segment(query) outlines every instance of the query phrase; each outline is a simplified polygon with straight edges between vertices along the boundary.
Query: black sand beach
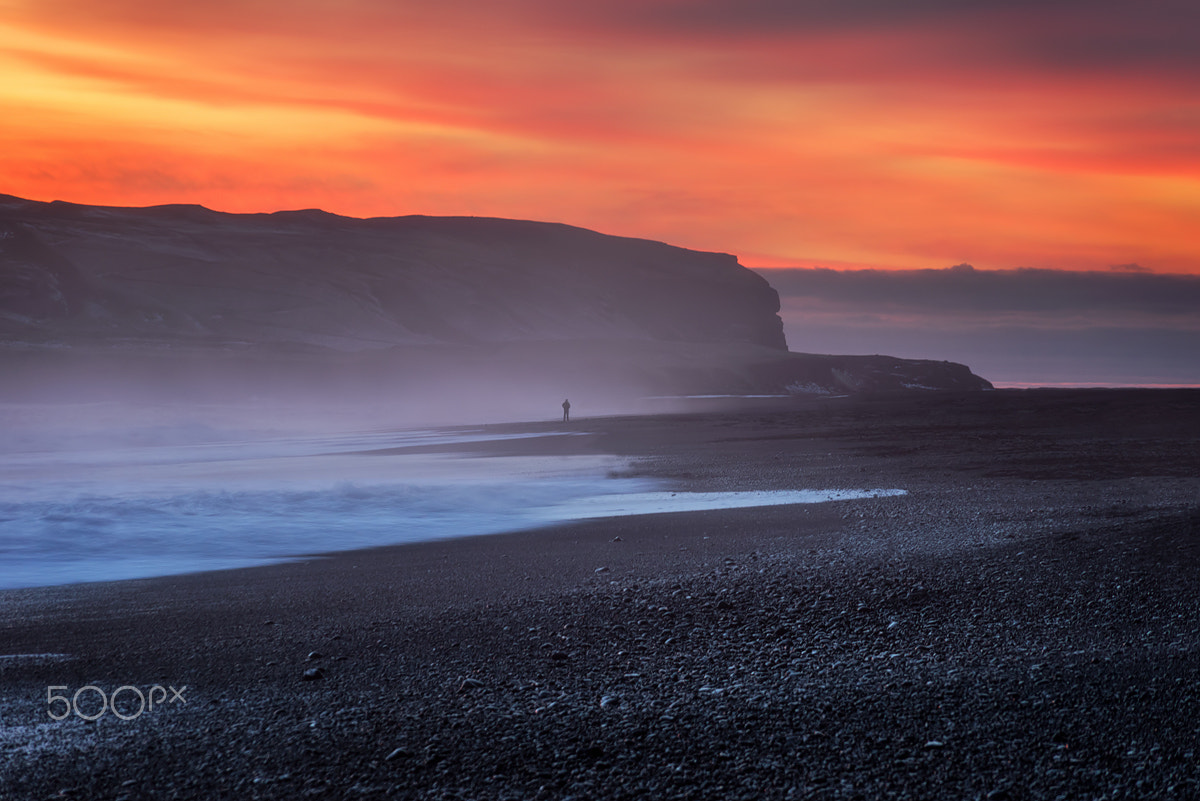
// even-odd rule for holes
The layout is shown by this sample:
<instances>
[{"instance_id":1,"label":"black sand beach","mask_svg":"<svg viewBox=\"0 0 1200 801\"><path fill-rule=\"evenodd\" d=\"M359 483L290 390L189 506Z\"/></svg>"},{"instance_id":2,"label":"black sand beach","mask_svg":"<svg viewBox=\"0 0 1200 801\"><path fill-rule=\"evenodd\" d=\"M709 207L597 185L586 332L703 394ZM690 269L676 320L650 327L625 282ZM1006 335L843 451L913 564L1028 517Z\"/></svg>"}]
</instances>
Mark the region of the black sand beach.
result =
<instances>
[{"instance_id":1,"label":"black sand beach","mask_svg":"<svg viewBox=\"0 0 1200 801\"><path fill-rule=\"evenodd\" d=\"M353 552L269 567L136 581L0 592L0 798L314 798L838 798L1088 799L1200 798L1200 390L1035 390L808 401L784 408L572 422L591 436L502 442L490 448L567 448L640 457L634 469L692 490L902 488L906 496L808 505L593 520L544 530ZM86 685L184 688L183 698L134 717L136 697L126 690L120 717L49 719L48 692L71 695ZM500 430L560 430L558 422Z\"/></svg>"}]
</instances>

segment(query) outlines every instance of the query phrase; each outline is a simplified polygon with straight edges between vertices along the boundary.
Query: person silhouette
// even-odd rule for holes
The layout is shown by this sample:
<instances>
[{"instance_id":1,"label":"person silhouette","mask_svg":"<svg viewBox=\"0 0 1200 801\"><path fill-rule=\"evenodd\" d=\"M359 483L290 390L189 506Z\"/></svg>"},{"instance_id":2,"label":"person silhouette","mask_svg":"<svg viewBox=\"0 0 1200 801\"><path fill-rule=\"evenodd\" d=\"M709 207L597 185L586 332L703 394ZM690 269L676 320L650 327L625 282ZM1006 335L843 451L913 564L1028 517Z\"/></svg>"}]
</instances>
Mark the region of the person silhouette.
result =
<instances>
[{"instance_id":1,"label":"person silhouette","mask_svg":"<svg viewBox=\"0 0 1200 801\"><path fill-rule=\"evenodd\" d=\"M569 399L565 399L562 404L563 414L563 422L569 422L570 416L570 409L571 405Z\"/></svg>"}]
</instances>

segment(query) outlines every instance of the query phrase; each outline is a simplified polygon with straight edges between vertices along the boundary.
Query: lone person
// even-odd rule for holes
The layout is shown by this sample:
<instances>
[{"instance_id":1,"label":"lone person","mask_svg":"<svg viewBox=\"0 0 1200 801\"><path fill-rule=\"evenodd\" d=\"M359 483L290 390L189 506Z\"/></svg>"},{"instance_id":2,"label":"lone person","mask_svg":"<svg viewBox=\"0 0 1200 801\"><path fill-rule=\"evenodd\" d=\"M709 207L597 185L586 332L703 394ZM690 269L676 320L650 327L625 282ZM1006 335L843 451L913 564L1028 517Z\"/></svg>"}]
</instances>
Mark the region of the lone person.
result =
<instances>
[{"instance_id":1,"label":"lone person","mask_svg":"<svg viewBox=\"0 0 1200 801\"><path fill-rule=\"evenodd\" d=\"M571 405L569 399L565 399L562 404L563 414L563 422L569 422L570 416L570 411Z\"/></svg>"}]
</instances>

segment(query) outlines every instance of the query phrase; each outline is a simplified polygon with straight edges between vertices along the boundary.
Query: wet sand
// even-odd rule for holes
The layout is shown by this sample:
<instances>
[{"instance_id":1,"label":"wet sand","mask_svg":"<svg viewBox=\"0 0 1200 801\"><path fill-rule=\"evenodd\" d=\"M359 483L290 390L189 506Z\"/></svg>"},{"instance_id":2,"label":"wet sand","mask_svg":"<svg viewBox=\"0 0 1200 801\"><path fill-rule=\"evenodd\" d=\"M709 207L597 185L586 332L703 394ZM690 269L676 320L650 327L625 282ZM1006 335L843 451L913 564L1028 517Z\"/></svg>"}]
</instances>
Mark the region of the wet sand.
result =
<instances>
[{"instance_id":1,"label":"wet sand","mask_svg":"<svg viewBox=\"0 0 1200 801\"><path fill-rule=\"evenodd\" d=\"M809 401L775 409L587 420L570 424L589 435L480 444L481 452L602 452L638 457L631 472L666 479L687 491L900 488L908 495L819 504L613 518L525 532L346 553L269 567L116 583L0 592L0 798L906 798L1160 798L1200 794L1200 391L1044 390ZM48 719L47 686L69 696L88 684L109 693L121 686L181 688L184 699L138 713L134 691L123 690L119 717ZM560 430L556 423L493 427L501 431ZM86 713L99 708L94 690L79 696Z\"/></svg>"}]
</instances>

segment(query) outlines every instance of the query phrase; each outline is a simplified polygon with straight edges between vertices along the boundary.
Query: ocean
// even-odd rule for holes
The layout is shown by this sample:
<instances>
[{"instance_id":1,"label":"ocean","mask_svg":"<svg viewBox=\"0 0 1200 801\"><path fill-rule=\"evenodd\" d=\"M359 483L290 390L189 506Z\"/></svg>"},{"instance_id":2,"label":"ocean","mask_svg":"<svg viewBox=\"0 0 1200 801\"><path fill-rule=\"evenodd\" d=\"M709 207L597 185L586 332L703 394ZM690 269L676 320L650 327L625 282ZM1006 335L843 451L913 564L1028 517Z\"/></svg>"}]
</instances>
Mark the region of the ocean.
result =
<instances>
[{"instance_id":1,"label":"ocean","mask_svg":"<svg viewBox=\"0 0 1200 801\"><path fill-rule=\"evenodd\" d=\"M56 429L53 437L9 433L0 452L0 589L128 579L251 566L350 549L514 531L582 518L850 499L902 493L898 490L799 490L786 492L690 493L649 478L616 477L628 473L629 459L603 455L504 456L420 451L424 445L449 446L525 436L570 437L579 431L501 435L481 429L368 430L339 433L282 433L277 429L146 426L108 433L95 427L74 431Z\"/></svg>"},{"instance_id":2,"label":"ocean","mask_svg":"<svg viewBox=\"0 0 1200 801\"><path fill-rule=\"evenodd\" d=\"M238 441L64 448L0 453L0 589L94 581L104 581L257 565L306 555L389 544L511 531L552 521L546 510L562 501L651 488L647 480L607 478L622 463L613 456L475 456L403 452L406 447L462 443L497 438L484 432L409 430L279 437L272 431L259 438L246 431Z\"/></svg>"}]
</instances>

